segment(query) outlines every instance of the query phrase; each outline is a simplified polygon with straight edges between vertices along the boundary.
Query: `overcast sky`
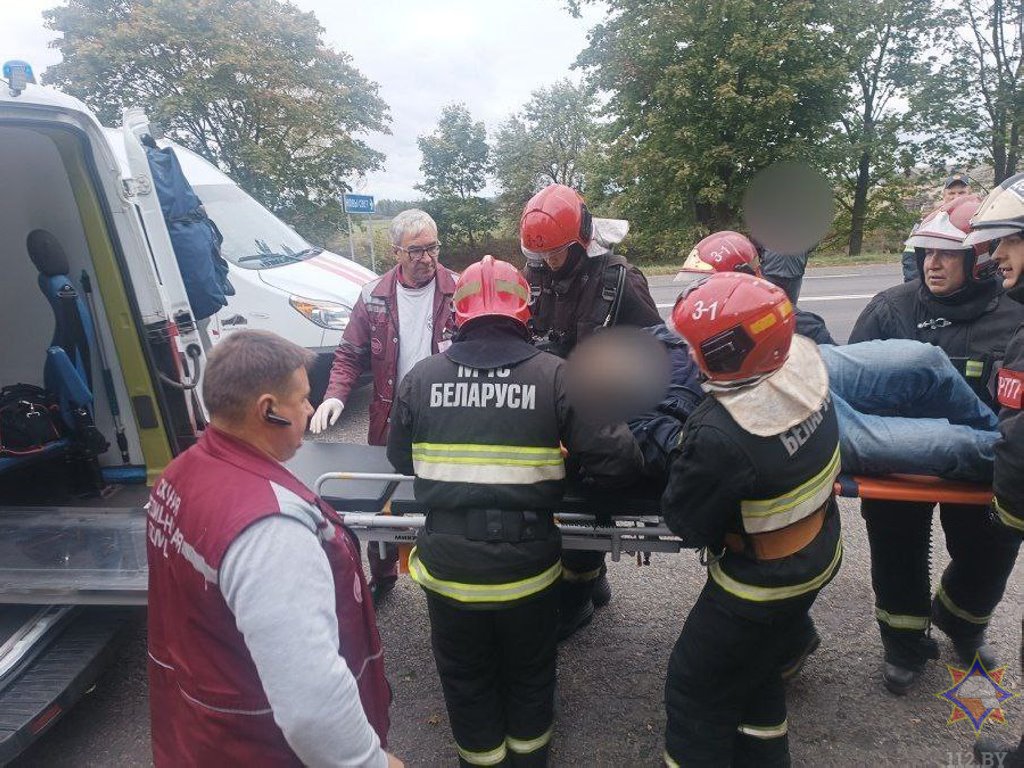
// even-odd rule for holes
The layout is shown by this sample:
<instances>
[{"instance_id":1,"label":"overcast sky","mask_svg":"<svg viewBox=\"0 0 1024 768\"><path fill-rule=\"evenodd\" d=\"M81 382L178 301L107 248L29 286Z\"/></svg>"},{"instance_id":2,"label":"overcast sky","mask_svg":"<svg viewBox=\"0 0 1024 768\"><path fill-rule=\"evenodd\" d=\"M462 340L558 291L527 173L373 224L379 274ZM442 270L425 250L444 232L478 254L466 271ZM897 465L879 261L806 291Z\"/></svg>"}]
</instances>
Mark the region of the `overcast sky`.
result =
<instances>
[{"instance_id":1,"label":"overcast sky","mask_svg":"<svg viewBox=\"0 0 1024 768\"><path fill-rule=\"evenodd\" d=\"M485 121L489 133L528 100L531 92L565 77L578 81L579 73L570 69L577 53L585 47L587 30L601 19L601 7L587 5L583 19L572 19L561 0L516 0L510 3L487 0L369 0L293 0L302 10L314 12L325 30L325 42L333 48L349 53L360 72L380 85L380 95L390 108L392 136L371 135L368 142L386 155L386 169L371 176L362 192L381 198L413 199L419 196L412 186L420 180L417 137L432 132L445 103L464 102L475 119ZM38 75L60 58L47 44L55 35L43 26L42 11L60 4L55 0L0 0L0 61L17 58L30 61Z\"/></svg>"}]
</instances>

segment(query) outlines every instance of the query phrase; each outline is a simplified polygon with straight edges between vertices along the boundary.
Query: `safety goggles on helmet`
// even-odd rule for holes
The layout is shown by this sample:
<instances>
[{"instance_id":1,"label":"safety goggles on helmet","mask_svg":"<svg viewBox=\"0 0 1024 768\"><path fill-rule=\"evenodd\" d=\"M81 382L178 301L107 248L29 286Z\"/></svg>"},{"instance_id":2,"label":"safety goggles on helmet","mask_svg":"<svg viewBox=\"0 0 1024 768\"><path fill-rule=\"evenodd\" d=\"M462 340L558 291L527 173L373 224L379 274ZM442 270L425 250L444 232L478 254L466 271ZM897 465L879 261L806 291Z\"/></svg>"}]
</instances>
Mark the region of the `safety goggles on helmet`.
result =
<instances>
[{"instance_id":1,"label":"safety goggles on helmet","mask_svg":"<svg viewBox=\"0 0 1024 768\"><path fill-rule=\"evenodd\" d=\"M567 252L572 243L571 242L557 248L549 250L537 251L531 250L522 245L521 250L523 254L529 261L536 263L543 262L551 259L555 259L561 255Z\"/></svg>"}]
</instances>

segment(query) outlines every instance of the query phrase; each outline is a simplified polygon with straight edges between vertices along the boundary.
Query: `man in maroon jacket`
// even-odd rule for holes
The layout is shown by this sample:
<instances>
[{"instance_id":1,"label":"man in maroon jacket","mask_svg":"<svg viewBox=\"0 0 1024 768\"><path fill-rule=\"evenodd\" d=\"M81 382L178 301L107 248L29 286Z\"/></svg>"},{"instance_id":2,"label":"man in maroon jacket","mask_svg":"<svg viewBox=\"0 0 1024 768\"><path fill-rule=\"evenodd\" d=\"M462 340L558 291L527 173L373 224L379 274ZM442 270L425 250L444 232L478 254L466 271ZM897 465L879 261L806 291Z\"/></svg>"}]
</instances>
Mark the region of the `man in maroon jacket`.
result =
<instances>
[{"instance_id":1,"label":"man in maroon jacket","mask_svg":"<svg viewBox=\"0 0 1024 768\"><path fill-rule=\"evenodd\" d=\"M334 511L281 465L299 449L309 414L308 352L267 331L241 331L224 340L210 355L202 391L212 421L198 442L171 463L154 486L148 506L147 551L149 566L148 653L153 755L155 766L369 766L383 768L402 765L386 751L390 701L375 614L361 569L357 542Z\"/></svg>"},{"instance_id":2,"label":"man in maroon jacket","mask_svg":"<svg viewBox=\"0 0 1024 768\"><path fill-rule=\"evenodd\" d=\"M401 379L419 361L447 348L454 330L451 300L455 287L455 274L438 263L440 247L436 225L428 213L411 208L392 219L389 234L397 266L364 287L336 352L324 400L311 419L310 430L317 435L336 422L354 385L368 366L372 372L374 392L369 411L369 445L386 445L390 428L392 404ZM368 549L372 587L375 603L392 589L397 579L397 548L390 544L383 559L375 545Z\"/></svg>"}]
</instances>

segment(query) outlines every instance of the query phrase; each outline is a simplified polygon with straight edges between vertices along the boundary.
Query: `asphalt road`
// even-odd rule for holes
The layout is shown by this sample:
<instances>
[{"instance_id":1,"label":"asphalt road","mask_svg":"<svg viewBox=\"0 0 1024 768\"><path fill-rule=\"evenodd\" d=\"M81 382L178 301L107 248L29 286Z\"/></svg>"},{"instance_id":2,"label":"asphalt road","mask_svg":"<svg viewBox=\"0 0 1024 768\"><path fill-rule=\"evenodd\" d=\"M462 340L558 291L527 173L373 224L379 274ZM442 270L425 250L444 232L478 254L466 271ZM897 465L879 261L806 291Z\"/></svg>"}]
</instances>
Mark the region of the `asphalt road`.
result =
<instances>
[{"instance_id":1,"label":"asphalt road","mask_svg":"<svg viewBox=\"0 0 1024 768\"><path fill-rule=\"evenodd\" d=\"M903 699L888 694L880 685L880 646L873 614L867 546L857 501L841 500L846 555L839 577L822 592L812 611L824 641L799 678L791 682L788 695L791 748L797 766L968 766L973 733L963 722L947 726L951 706L935 695L951 685L946 663L956 664L949 642L940 636L942 659L930 666L913 692ZM560 649L556 731L552 759L554 766L656 766L663 747L663 684L668 655L705 577L694 554L653 555L650 566L640 567L627 556L608 567L615 597L590 625ZM145 684L145 633L141 619L127 631L117 660L88 697L15 764L21 768L49 766L133 766L149 764L148 706ZM379 613L389 676L395 691L390 747L411 766L455 765L447 718L430 649L424 599L419 589L405 577ZM874 292L899 281L898 265L809 271L800 304L824 316L836 339L846 340L859 311ZM1010 668L1003 683L1014 693L1020 693L1020 614L1024 596L1024 559L1012 574L1006 597L995 613L989 636ZM328 441L365 441L368 387L356 393ZM651 279L653 295L666 314L676 294L670 277ZM1020 697L1007 704L1009 725L988 727L1019 736L1024 714ZM948 562L941 529L936 523L933 539L933 576Z\"/></svg>"}]
</instances>

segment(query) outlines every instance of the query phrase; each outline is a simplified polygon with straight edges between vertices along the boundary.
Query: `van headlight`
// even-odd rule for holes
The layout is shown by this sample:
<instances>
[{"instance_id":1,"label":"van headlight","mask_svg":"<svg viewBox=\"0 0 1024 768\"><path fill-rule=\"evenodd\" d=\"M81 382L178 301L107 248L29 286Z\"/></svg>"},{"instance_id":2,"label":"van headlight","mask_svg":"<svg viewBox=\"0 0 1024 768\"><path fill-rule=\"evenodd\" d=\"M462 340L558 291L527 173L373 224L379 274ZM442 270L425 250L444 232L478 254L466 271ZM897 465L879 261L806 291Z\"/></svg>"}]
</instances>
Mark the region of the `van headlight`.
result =
<instances>
[{"instance_id":1,"label":"van headlight","mask_svg":"<svg viewBox=\"0 0 1024 768\"><path fill-rule=\"evenodd\" d=\"M322 328L333 330L345 330L349 321L352 310L348 307L338 303L308 299L294 295L289 298L290 305L310 321Z\"/></svg>"}]
</instances>

